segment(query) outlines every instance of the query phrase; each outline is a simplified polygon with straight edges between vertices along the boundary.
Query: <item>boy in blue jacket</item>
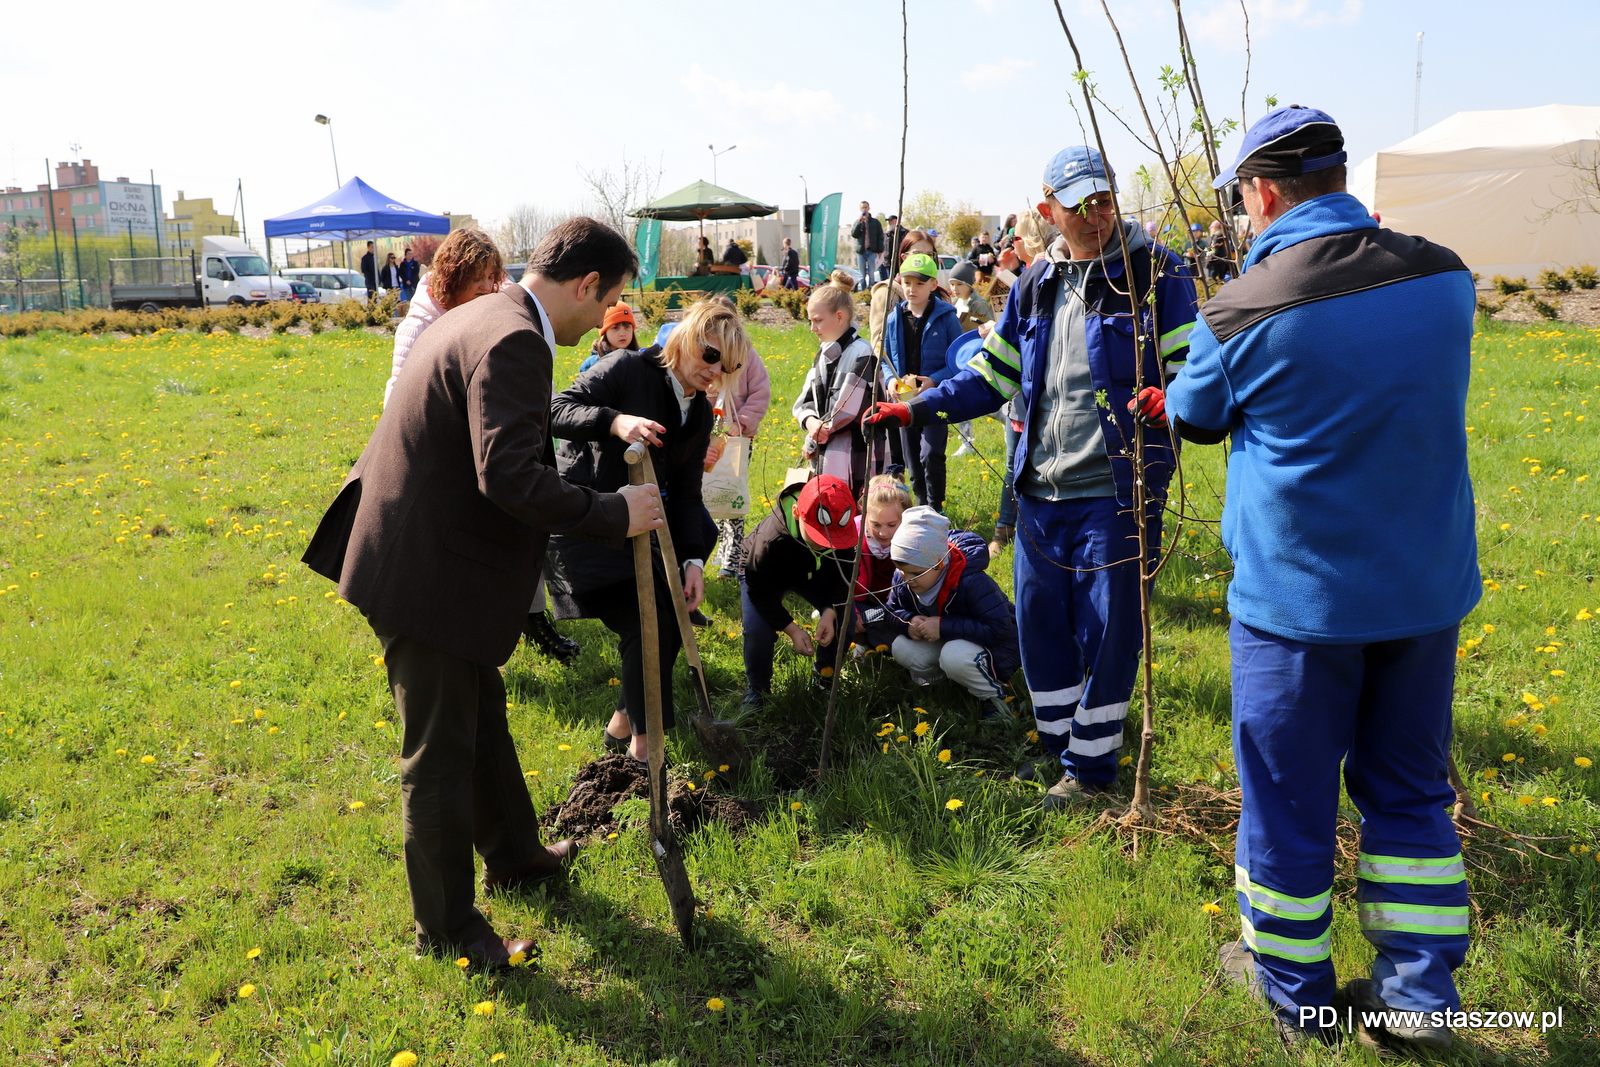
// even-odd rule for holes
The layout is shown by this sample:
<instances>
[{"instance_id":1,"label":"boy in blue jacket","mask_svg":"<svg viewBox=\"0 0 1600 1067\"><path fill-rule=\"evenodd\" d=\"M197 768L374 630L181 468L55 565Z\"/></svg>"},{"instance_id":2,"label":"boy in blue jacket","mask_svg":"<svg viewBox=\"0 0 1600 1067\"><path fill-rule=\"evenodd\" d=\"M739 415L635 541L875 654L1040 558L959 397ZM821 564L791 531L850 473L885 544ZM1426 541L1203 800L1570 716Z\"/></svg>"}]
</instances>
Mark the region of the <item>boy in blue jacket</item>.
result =
<instances>
[{"instance_id":1,"label":"boy in blue jacket","mask_svg":"<svg viewBox=\"0 0 1600 1067\"><path fill-rule=\"evenodd\" d=\"M948 365L948 349L963 332L954 306L938 297L938 262L923 252L907 256L901 266L900 285L907 298L891 308L885 324L884 345L891 373L921 389L936 386L953 376L960 368ZM945 497L947 425L941 421L903 430L904 453L917 503L942 511Z\"/></svg>"},{"instance_id":2,"label":"boy in blue jacket","mask_svg":"<svg viewBox=\"0 0 1600 1067\"><path fill-rule=\"evenodd\" d=\"M989 558L986 544L979 535L964 531L951 532L948 518L928 506L908 508L891 542L890 555L898 573L888 601L885 623L896 635L891 648L895 660L911 672L913 680L924 686L947 676L976 697L983 710L996 712L1002 720L1011 720L1014 714L1002 698L1005 685L1021 663L1013 605L985 569Z\"/></svg>"}]
</instances>

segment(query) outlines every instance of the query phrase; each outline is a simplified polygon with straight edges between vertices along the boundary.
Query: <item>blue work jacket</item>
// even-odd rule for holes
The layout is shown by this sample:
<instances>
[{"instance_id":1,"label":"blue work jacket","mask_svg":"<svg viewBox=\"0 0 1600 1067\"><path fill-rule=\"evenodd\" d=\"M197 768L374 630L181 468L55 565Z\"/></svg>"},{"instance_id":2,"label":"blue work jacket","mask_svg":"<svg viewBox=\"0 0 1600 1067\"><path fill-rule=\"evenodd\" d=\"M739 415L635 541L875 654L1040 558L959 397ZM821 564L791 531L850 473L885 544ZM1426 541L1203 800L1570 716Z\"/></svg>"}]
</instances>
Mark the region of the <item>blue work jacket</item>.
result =
<instances>
[{"instance_id":1,"label":"blue work jacket","mask_svg":"<svg viewBox=\"0 0 1600 1067\"><path fill-rule=\"evenodd\" d=\"M1193 280L1181 258L1160 245L1133 248L1130 253L1140 298L1139 333L1143 340L1142 369L1135 348L1134 317L1127 290L1127 270L1122 258L1106 261L1087 283L1087 350L1100 424L1120 503L1131 506L1133 498L1133 420L1127 409L1138 384L1160 386L1187 359L1189 335L1196 317L1197 303ZM1042 384L1046 382L1056 297L1062 273L1058 264L1043 255L1029 266L1008 295L1005 308L979 353L960 372L911 402L913 424L962 421L995 411L1020 394L1025 442L1029 442ZM1147 487L1153 497L1163 496L1176 462L1170 435L1159 431L1145 434L1145 474ZM1014 485L1030 453L1026 444L1016 449L1007 479ZM1154 300L1149 299L1154 273Z\"/></svg>"}]
</instances>

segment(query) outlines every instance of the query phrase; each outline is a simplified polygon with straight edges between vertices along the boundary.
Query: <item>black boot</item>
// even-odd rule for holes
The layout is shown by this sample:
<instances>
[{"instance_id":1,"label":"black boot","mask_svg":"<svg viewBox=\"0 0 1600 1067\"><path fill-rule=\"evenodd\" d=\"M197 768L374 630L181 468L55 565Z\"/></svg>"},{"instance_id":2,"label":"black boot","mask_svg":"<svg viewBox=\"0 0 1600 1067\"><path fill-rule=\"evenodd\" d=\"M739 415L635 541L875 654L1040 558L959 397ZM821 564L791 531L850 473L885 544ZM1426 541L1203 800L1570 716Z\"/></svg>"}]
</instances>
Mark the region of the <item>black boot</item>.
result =
<instances>
[{"instance_id":1,"label":"black boot","mask_svg":"<svg viewBox=\"0 0 1600 1067\"><path fill-rule=\"evenodd\" d=\"M581 646L575 641L557 632L547 614L541 612L528 614L524 632L527 641L549 656L564 664L570 663L580 652Z\"/></svg>"}]
</instances>

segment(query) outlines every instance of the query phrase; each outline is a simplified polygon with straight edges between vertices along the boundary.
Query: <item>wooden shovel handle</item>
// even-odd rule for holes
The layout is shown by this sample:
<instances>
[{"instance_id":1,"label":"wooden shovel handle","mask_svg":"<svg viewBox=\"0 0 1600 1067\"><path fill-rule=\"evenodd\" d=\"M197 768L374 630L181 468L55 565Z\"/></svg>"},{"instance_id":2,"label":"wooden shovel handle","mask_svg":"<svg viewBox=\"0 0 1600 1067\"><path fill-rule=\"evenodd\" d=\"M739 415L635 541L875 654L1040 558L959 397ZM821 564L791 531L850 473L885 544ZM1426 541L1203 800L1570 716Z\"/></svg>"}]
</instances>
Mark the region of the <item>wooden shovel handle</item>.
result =
<instances>
[{"instance_id":1,"label":"wooden shovel handle","mask_svg":"<svg viewBox=\"0 0 1600 1067\"><path fill-rule=\"evenodd\" d=\"M631 538L640 617L642 670L645 704L647 761L650 781L651 830L659 839L668 833L664 768L664 735L662 701L660 651L650 533L645 531ZM649 484L648 456L642 442L633 444L625 453L631 485Z\"/></svg>"}]
</instances>

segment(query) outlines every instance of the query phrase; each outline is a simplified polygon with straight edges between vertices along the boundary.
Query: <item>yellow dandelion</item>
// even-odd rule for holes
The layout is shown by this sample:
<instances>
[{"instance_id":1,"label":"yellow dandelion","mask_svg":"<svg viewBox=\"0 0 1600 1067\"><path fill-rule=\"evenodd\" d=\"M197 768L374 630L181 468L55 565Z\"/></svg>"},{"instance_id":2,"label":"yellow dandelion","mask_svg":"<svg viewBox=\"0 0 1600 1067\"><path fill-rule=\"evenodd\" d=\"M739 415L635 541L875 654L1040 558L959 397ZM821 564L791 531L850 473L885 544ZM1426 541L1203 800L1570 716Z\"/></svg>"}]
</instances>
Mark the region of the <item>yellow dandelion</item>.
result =
<instances>
[{"instance_id":1,"label":"yellow dandelion","mask_svg":"<svg viewBox=\"0 0 1600 1067\"><path fill-rule=\"evenodd\" d=\"M1027 739L1030 743L1037 743L1039 740L1039 733L1035 730L1029 730L1026 735Z\"/></svg>"},{"instance_id":2,"label":"yellow dandelion","mask_svg":"<svg viewBox=\"0 0 1600 1067\"><path fill-rule=\"evenodd\" d=\"M1542 737L1549 733L1548 727L1542 724L1535 724L1532 728L1532 732L1537 736Z\"/></svg>"},{"instance_id":3,"label":"yellow dandelion","mask_svg":"<svg viewBox=\"0 0 1600 1067\"><path fill-rule=\"evenodd\" d=\"M386 720L379 720L374 722L373 726L377 729L382 729L387 728L389 724Z\"/></svg>"},{"instance_id":4,"label":"yellow dandelion","mask_svg":"<svg viewBox=\"0 0 1600 1067\"><path fill-rule=\"evenodd\" d=\"M725 764L720 764L717 769L719 773L725 773L729 771L729 765Z\"/></svg>"},{"instance_id":5,"label":"yellow dandelion","mask_svg":"<svg viewBox=\"0 0 1600 1067\"><path fill-rule=\"evenodd\" d=\"M527 952L520 950L508 956L508 964L513 967L522 965L527 962Z\"/></svg>"},{"instance_id":6,"label":"yellow dandelion","mask_svg":"<svg viewBox=\"0 0 1600 1067\"><path fill-rule=\"evenodd\" d=\"M705 771L703 777L706 781L710 781L715 775L715 771Z\"/></svg>"},{"instance_id":7,"label":"yellow dandelion","mask_svg":"<svg viewBox=\"0 0 1600 1067\"><path fill-rule=\"evenodd\" d=\"M1486 768L1481 772L1481 776L1485 779L1492 779L1498 776L1499 770L1495 768Z\"/></svg>"},{"instance_id":8,"label":"yellow dandelion","mask_svg":"<svg viewBox=\"0 0 1600 1067\"><path fill-rule=\"evenodd\" d=\"M268 728L267 732L270 734L275 734L279 732L279 727L273 726Z\"/></svg>"},{"instance_id":9,"label":"yellow dandelion","mask_svg":"<svg viewBox=\"0 0 1600 1067\"><path fill-rule=\"evenodd\" d=\"M927 711L923 708L919 707L914 707L912 710L919 715L926 715Z\"/></svg>"},{"instance_id":10,"label":"yellow dandelion","mask_svg":"<svg viewBox=\"0 0 1600 1067\"><path fill-rule=\"evenodd\" d=\"M140 757L140 762L144 764L152 764L156 762L155 756L147 754Z\"/></svg>"},{"instance_id":11,"label":"yellow dandelion","mask_svg":"<svg viewBox=\"0 0 1600 1067\"><path fill-rule=\"evenodd\" d=\"M920 722L914 727L913 732L916 736L921 737L925 736L931 729L931 725L926 722Z\"/></svg>"},{"instance_id":12,"label":"yellow dandelion","mask_svg":"<svg viewBox=\"0 0 1600 1067\"><path fill-rule=\"evenodd\" d=\"M897 736L895 740L898 743L906 743L909 739L907 735L902 734Z\"/></svg>"},{"instance_id":13,"label":"yellow dandelion","mask_svg":"<svg viewBox=\"0 0 1600 1067\"><path fill-rule=\"evenodd\" d=\"M608 686L618 686L621 684L619 678L613 677L607 681Z\"/></svg>"},{"instance_id":14,"label":"yellow dandelion","mask_svg":"<svg viewBox=\"0 0 1600 1067\"><path fill-rule=\"evenodd\" d=\"M889 750L889 742L883 742L881 748L881 752L886 754ZM882 736L881 734L878 736Z\"/></svg>"},{"instance_id":15,"label":"yellow dandelion","mask_svg":"<svg viewBox=\"0 0 1600 1067\"><path fill-rule=\"evenodd\" d=\"M1118 766L1129 766L1133 761L1133 757L1124 755L1118 761Z\"/></svg>"},{"instance_id":16,"label":"yellow dandelion","mask_svg":"<svg viewBox=\"0 0 1600 1067\"><path fill-rule=\"evenodd\" d=\"M236 680L229 682L229 687L234 689L238 688L242 686L242 680Z\"/></svg>"},{"instance_id":17,"label":"yellow dandelion","mask_svg":"<svg viewBox=\"0 0 1600 1067\"><path fill-rule=\"evenodd\" d=\"M834 672L832 667L822 667L819 673L824 678L831 678Z\"/></svg>"},{"instance_id":18,"label":"yellow dandelion","mask_svg":"<svg viewBox=\"0 0 1600 1067\"><path fill-rule=\"evenodd\" d=\"M688 791L692 791L696 790L697 786L694 782L686 782L685 786Z\"/></svg>"},{"instance_id":19,"label":"yellow dandelion","mask_svg":"<svg viewBox=\"0 0 1600 1067\"><path fill-rule=\"evenodd\" d=\"M943 763L949 763L952 757L952 752L948 749L944 749L939 752L936 758Z\"/></svg>"},{"instance_id":20,"label":"yellow dandelion","mask_svg":"<svg viewBox=\"0 0 1600 1067\"><path fill-rule=\"evenodd\" d=\"M1492 624L1483 624L1482 631L1486 634L1492 634L1496 632L1496 627Z\"/></svg>"},{"instance_id":21,"label":"yellow dandelion","mask_svg":"<svg viewBox=\"0 0 1600 1067\"><path fill-rule=\"evenodd\" d=\"M954 811L962 807L964 803L961 799L955 798L950 798L944 805L947 810Z\"/></svg>"},{"instance_id":22,"label":"yellow dandelion","mask_svg":"<svg viewBox=\"0 0 1600 1067\"><path fill-rule=\"evenodd\" d=\"M572 746L569 744L561 744L557 746L559 751L570 751Z\"/></svg>"},{"instance_id":23,"label":"yellow dandelion","mask_svg":"<svg viewBox=\"0 0 1600 1067\"><path fill-rule=\"evenodd\" d=\"M1592 766L1592 762L1591 758L1584 756L1576 756L1573 761L1576 766L1586 769Z\"/></svg>"},{"instance_id":24,"label":"yellow dandelion","mask_svg":"<svg viewBox=\"0 0 1600 1067\"><path fill-rule=\"evenodd\" d=\"M1550 797L1544 797L1541 802L1543 805L1552 807L1556 806L1559 802L1558 798Z\"/></svg>"},{"instance_id":25,"label":"yellow dandelion","mask_svg":"<svg viewBox=\"0 0 1600 1067\"><path fill-rule=\"evenodd\" d=\"M250 998L255 994L257 987L253 984L249 983L245 983L238 988L237 995L241 998Z\"/></svg>"},{"instance_id":26,"label":"yellow dandelion","mask_svg":"<svg viewBox=\"0 0 1600 1067\"><path fill-rule=\"evenodd\" d=\"M873 650L878 653L887 653L890 647L886 644L880 644Z\"/></svg>"},{"instance_id":27,"label":"yellow dandelion","mask_svg":"<svg viewBox=\"0 0 1600 1067\"><path fill-rule=\"evenodd\" d=\"M792 811L800 811L803 807L803 803L799 801L792 801L790 807Z\"/></svg>"},{"instance_id":28,"label":"yellow dandelion","mask_svg":"<svg viewBox=\"0 0 1600 1067\"><path fill-rule=\"evenodd\" d=\"M473 1013L482 1017L490 1017L494 1014L495 1008L495 1004L491 1001L482 1001L473 1006Z\"/></svg>"},{"instance_id":29,"label":"yellow dandelion","mask_svg":"<svg viewBox=\"0 0 1600 1067\"><path fill-rule=\"evenodd\" d=\"M458 968L465 969L470 966L470 960L466 957L460 957L454 962Z\"/></svg>"},{"instance_id":30,"label":"yellow dandelion","mask_svg":"<svg viewBox=\"0 0 1600 1067\"><path fill-rule=\"evenodd\" d=\"M492 1064L500 1062L506 1059L506 1054L502 1052L498 1052L491 1056L488 1062Z\"/></svg>"},{"instance_id":31,"label":"yellow dandelion","mask_svg":"<svg viewBox=\"0 0 1600 1067\"><path fill-rule=\"evenodd\" d=\"M720 1012L724 1010L726 1006L723 1000L716 997L711 997L706 1003L706 1008L712 1012Z\"/></svg>"},{"instance_id":32,"label":"yellow dandelion","mask_svg":"<svg viewBox=\"0 0 1600 1067\"><path fill-rule=\"evenodd\" d=\"M616 832L612 832L607 834L607 840L615 839L620 835Z\"/></svg>"},{"instance_id":33,"label":"yellow dandelion","mask_svg":"<svg viewBox=\"0 0 1600 1067\"><path fill-rule=\"evenodd\" d=\"M1212 916L1217 916L1223 914L1223 908L1218 904L1214 902L1208 902L1201 906L1202 913Z\"/></svg>"},{"instance_id":34,"label":"yellow dandelion","mask_svg":"<svg viewBox=\"0 0 1600 1067\"><path fill-rule=\"evenodd\" d=\"M386 658L381 655L374 657L374 665L378 667L386 667Z\"/></svg>"},{"instance_id":35,"label":"yellow dandelion","mask_svg":"<svg viewBox=\"0 0 1600 1067\"><path fill-rule=\"evenodd\" d=\"M257 959L261 954L263 950L259 947L254 947L247 951L246 956L247 959Z\"/></svg>"},{"instance_id":36,"label":"yellow dandelion","mask_svg":"<svg viewBox=\"0 0 1600 1067\"><path fill-rule=\"evenodd\" d=\"M124 748L117 748L116 751L116 755L122 756L127 755L127 750Z\"/></svg>"},{"instance_id":37,"label":"yellow dandelion","mask_svg":"<svg viewBox=\"0 0 1600 1067\"><path fill-rule=\"evenodd\" d=\"M1512 762L1518 757L1513 753L1506 753L1501 758L1503 762Z\"/></svg>"},{"instance_id":38,"label":"yellow dandelion","mask_svg":"<svg viewBox=\"0 0 1600 1067\"><path fill-rule=\"evenodd\" d=\"M364 802L359 800L353 800L348 803L349 810L355 811L362 810L366 806Z\"/></svg>"},{"instance_id":39,"label":"yellow dandelion","mask_svg":"<svg viewBox=\"0 0 1600 1067\"><path fill-rule=\"evenodd\" d=\"M1520 806L1530 806L1534 803L1534 799L1530 796L1524 795L1518 797L1517 802Z\"/></svg>"},{"instance_id":40,"label":"yellow dandelion","mask_svg":"<svg viewBox=\"0 0 1600 1067\"><path fill-rule=\"evenodd\" d=\"M254 709L253 716L257 720L264 718L266 713L263 709Z\"/></svg>"},{"instance_id":41,"label":"yellow dandelion","mask_svg":"<svg viewBox=\"0 0 1600 1067\"><path fill-rule=\"evenodd\" d=\"M1551 677L1564 677L1567 672L1561 669L1554 669L1549 672Z\"/></svg>"},{"instance_id":42,"label":"yellow dandelion","mask_svg":"<svg viewBox=\"0 0 1600 1067\"><path fill-rule=\"evenodd\" d=\"M413 1052L409 1050L403 1050L393 1056L390 1062L390 1067L415 1067L419 1061L418 1056Z\"/></svg>"}]
</instances>

